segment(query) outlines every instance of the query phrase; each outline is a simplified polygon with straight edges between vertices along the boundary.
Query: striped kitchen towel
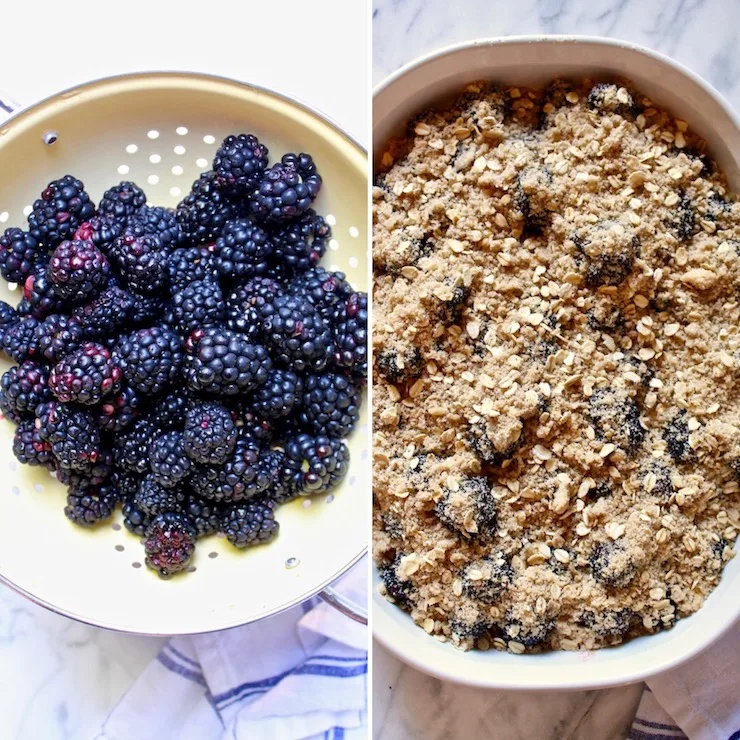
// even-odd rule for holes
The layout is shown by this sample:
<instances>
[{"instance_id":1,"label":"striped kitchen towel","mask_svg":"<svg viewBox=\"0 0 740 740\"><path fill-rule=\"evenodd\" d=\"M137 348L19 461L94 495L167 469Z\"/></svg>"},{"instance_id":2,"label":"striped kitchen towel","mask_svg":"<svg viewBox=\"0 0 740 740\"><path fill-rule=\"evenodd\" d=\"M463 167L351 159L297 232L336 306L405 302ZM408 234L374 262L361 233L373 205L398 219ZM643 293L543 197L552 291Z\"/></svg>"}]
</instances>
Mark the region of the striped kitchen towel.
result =
<instances>
[{"instance_id":1,"label":"striped kitchen towel","mask_svg":"<svg viewBox=\"0 0 740 740\"><path fill-rule=\"evenodd\" d=\"M679 667L648 680L629 735L632 740L679 740L687 737L691 740L740 740L740 629L737 625L714 645L693 659Z\"/></svg>"},{"instance_id":2,"label":"striped kitchen towel","mask_svg":"<svg viewBox=\"0 0 740 740\"><path fill-rule=\"evenodd\" d=\"M208 740L217 738L275 740L296 740L304 738L363 740L367 737L367 628L354 622L316 598L269 619L246 626L212 634L172 638L131 687L105 721L97 737L101 740ZM336 589L352 600L366 605L366 560L362 561L339 582Z\"/></svg>"}]
</instances>

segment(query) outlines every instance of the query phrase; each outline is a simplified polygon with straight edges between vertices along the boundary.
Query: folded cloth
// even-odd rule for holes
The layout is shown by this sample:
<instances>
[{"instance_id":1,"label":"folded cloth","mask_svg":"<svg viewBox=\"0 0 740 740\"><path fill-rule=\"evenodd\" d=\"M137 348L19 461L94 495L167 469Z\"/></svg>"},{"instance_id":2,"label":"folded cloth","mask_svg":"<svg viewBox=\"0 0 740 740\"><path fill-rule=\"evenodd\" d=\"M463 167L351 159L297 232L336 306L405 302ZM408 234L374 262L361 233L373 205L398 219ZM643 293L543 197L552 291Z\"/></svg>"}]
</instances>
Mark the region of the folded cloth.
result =
<instances>
[{"instance_id":1,"label":"folded cloth","mask_svg":"<svg viewBox=\"0 0 740 740\"><path fill-rule=\"evenodd\" d=\"M670 740L688 737L692 740L740 740L740 626L736 625L719 641L696 657L681 666L648 680L629 737L635 740Z\"/></svg>"},{"instance_id":2,"label":"folded cloth","mask_svg":"<svg viewBox=\"0 0 740 740\"><path fill-rule=\"evenodd\" d=\"M239 628L203 635L172 638L136 681L106 719L97 737L101 740L208 740L215 738L281 740L312 738L359 740L367 738L367 628L347 618L317 597L271 618ZM334 586L346 597L366 606L367 563L364 559Z\"/></svg>"}]
</instances>

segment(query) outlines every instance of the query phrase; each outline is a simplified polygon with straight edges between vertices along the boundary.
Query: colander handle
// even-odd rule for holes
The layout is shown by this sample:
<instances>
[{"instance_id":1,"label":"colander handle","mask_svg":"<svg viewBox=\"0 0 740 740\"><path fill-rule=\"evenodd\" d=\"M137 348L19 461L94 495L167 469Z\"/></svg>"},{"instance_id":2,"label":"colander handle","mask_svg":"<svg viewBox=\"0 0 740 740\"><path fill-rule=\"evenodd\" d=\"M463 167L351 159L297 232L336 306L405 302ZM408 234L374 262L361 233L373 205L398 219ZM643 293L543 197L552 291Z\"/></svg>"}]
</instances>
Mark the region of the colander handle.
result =
<instances>
[{"instance_id":1,"label":"colander handle","mask_svg":"<svg viewBox=\"0 0 740 740\"><path fill-rule=\"evenodd\" d=\"M332 587L328 587L318 594L320 598L346 616L351 619L364 625L368 625L368 617L367 610L342 595Z\"/></svg>"},{"instance_id":2,"label":"colander handle","mask_svg":"<svg viewBox=\"0 0 740 740\"><path fill-rule=\"evenodd\" d=\"M8 118L15 112L20 109L21 106L9 96L0 89L0 124Z\"/></svg>"}]
</instances>

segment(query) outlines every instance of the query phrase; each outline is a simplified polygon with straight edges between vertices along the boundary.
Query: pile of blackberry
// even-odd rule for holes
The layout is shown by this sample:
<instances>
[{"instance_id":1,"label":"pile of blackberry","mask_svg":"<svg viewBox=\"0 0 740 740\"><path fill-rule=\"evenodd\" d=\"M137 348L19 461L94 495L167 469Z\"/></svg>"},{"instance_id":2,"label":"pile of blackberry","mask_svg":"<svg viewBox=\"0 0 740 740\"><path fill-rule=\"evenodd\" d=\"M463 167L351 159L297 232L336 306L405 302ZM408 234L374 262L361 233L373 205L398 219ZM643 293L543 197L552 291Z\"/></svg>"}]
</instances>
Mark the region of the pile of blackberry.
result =
<instances>
[{"instance_id":1,"label":"pile of blackberry","mask_svg":"<svg viewBox=\"0 0 740 740\"><path fill-rule=\"evenodd\" d=\"M120 504L126 529L143 539L146 564L164 577L189 568L198 538L221 532L237 549L268 542L277 535L276 507L300 497L324 493L340 483L348 471L349 452L344 440L356 426L367 373L367 295L353 289L344 275L318 266L332 232L328 224L312 207L323 182L309 154L287 154L270 167L267 148L251 133L227 137L217 151L211 171L203 173L176 209L148 206L145 192L131 181L110 187L96 206L79 180L69 174L49 184L35 203L26 229L10 228L0 237L0 275L22 288L23 297L15 308L0 300L0 349L17 363L0 378L0 412L17 426L12 450L22 463L46 468L69 489L63 512L73 524L89 528L111 518Z\"/></svg>"}]
</instances>

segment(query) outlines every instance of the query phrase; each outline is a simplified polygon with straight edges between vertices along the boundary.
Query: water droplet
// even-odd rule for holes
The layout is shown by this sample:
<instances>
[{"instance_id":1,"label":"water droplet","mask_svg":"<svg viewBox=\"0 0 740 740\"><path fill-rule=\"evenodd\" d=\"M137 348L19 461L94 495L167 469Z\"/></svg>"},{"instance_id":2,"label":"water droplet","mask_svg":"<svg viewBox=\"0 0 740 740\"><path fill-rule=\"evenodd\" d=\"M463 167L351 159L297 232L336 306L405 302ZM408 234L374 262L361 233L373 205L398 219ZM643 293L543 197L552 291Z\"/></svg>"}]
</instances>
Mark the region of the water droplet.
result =
<instances>
[{"instance_id":1,"label":"water droplet","mask_svg":"<svg viewBox=\"0 0 740 740\"><path fill-rule=\"evenodd\" d=\"M290 557L285 561L285 565L286 569L290 569L294 568L300 564L300 560L298 558L294 557Z\"/></svg>"}]
</instances>

